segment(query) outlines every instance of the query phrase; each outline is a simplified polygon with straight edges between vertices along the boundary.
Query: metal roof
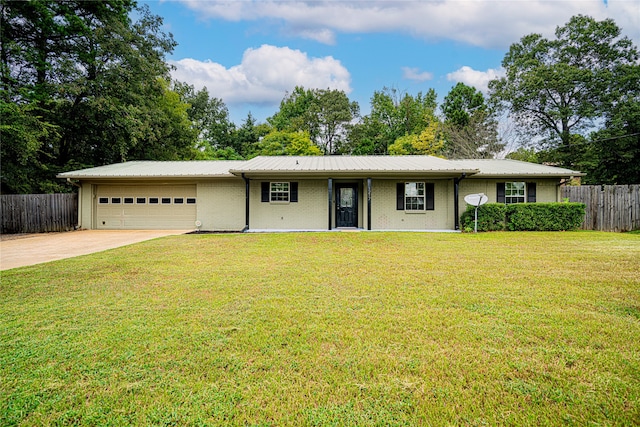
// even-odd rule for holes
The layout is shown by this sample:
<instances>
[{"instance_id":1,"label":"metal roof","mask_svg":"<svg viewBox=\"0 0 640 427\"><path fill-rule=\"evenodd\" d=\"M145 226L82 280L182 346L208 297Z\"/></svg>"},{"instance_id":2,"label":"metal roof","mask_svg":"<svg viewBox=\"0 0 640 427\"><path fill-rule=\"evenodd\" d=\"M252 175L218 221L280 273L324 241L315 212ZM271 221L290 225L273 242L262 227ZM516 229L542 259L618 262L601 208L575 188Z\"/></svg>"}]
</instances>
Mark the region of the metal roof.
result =
<instances>
[{"instance_id":1,"label":"metal roof","mask_svg":"<svg viewBox=\"0 0 640 427\"><path fill-rule=\"evenodd\" d=\"M477 159L475 160L450 160L449 162L459 165L462 168L478 168L480 172L473 176L479 178L496 177L503 177L507 176L512 177L563 177L584 176L585 174L578 171L546 165L507 159Z\"/></svg>"},{"instance_id":2,"label":"metal roof","mask_svg":"<svg viewBox=\"0 0 640 427\"><path fill-rule=\"evenodd\" d=\"M94 178L153 178L174 177L179 178L208 177L233 177L229 170L245 162L243 161L213 160L209 161L133 161L68 172L62 173L57 176L60 178L83 179Z\"/></svg>"},{"instance_id":3,"label":"metal roof","mask_svg":"<svg viewBox=\"0 0 640 427\"><path fill-rule=\"evenodd\" d=\"M456 164L441 158L430 156L276 156L261 156L252 159L231 170L233 174L262 175L268 174L287 175L303 175L307 176L332 174L341 175L381 175L414 174L449 175L456 176L462 173L472 174L479 172L476 167Z\"/></svg>"},{"instance_id":4,"label":"metal roof","mask_svg":"<svg viewBox=\"0 0 640 427\"><path fill-rule=\"evenodd\" d=\"M400 175L413 176L455 177L464 173L468 176L487 178L516 177L562 177L583 176L583 173L568 169L513 160L448 160L430 156L261 156L247 161L234 160L186 161L133 161L62 173L57 177L74 179L111 178L116 179L139 178L229 178L245 174L249 176L265 176L269 175L309 177L327 176L340 177L391 177Z\"/></svg>"}]
</instances>

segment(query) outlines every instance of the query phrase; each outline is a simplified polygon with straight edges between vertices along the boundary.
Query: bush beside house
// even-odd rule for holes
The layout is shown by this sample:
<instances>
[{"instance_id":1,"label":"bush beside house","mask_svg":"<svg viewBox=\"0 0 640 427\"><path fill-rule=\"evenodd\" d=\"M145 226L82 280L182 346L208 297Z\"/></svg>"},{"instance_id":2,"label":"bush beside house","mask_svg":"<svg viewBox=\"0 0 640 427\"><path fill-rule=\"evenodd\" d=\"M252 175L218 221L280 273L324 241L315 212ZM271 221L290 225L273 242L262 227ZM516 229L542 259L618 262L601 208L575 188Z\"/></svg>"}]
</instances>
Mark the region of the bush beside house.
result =
<instances>
[{"instance_id":1,"label":"bush beside house","mask_svg":"<svg viewBox=\"0 0 640 427\"><path fill-rule=\"evenodd\" d=\"M496 203L484 204L478 208L478 231L498 231L502 230L517 231L562 231L578 229L584 220L585 212L585 204L581 203L525 203L508 205ZM462 230L471 232L474 228L475 207L469 205L461 218Z\"/></svg>"}]
</instances>

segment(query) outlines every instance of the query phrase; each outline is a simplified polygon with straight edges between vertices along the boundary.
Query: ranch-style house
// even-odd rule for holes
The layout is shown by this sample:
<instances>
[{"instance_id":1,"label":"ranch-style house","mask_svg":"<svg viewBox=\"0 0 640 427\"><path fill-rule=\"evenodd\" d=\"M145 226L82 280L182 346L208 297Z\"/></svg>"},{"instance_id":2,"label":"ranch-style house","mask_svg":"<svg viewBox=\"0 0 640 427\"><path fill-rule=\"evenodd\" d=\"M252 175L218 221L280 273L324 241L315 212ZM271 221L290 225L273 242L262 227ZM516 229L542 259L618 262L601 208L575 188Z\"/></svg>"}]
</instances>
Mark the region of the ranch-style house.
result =
<instances>
[{"instance_id":1,"label":"ranch-style house","mask_svg":"<svg viewBox=\"0 0 640 427\"><path fill-rule=\"evenodd\" d=\"M313 231L343 229L384 230L458 230L460 216L466 208L464 196L477 193L486 193L490 202L507 203L560 202L560 186L571 178L584 175L573 170L512 160L447 160L430 156L277 156L273 157L258 157L245 161L134 161L62 173L57 176L79 185L79 227L86 229L176 229L210 231Z\"/></svg>"}]
</instances>

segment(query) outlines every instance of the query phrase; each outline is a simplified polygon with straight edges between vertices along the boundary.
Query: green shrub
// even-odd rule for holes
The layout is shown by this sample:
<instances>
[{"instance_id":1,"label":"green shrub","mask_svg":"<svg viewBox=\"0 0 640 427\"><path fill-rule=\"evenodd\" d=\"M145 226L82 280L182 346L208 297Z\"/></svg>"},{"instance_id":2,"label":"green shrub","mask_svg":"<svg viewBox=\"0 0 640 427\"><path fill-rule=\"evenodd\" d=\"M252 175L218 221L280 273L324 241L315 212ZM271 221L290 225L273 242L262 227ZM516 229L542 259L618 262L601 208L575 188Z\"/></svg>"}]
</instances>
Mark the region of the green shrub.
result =
<instances>
[{"instance_id":1,"label":"green shrub","mask_svg":"<svg viewBox=\"0 0 640 427\"><path fill-rule=\"evenodd\" d=\"M498 231L505 230L506 207L504 204L496 203L488 203L478 207L478 231ZM475 206L468 206L466 211L461 215L461 226L463 231L474 231L474 224Z\"/></svg>"},{"instance_id":2,"label":"green shrub","mask_svg":"<svg viewBox=\"0 0 640 427\"><path fill-rule=\"evenodd\" d=\"M525 203L523 204L512 204L506 206L506 221L507 229L511 231L557 231L574 230L580 227L584 219L585 211L585 204L581 203Z\"/></svg>"}]
</instances>

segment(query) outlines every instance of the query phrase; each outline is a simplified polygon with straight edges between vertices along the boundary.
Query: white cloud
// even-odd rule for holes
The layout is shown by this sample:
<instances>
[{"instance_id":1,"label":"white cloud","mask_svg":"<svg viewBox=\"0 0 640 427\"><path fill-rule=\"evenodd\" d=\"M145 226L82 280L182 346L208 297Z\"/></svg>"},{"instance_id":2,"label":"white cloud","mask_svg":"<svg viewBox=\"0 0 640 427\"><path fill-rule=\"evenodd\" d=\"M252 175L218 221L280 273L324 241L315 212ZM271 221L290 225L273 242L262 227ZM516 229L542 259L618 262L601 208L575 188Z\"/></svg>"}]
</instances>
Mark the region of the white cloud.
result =
<instances>
[{"instance_id":1,"label":"white cloud","mask_svg":"<svg viewBox=\"0 0 640 427\"><path fill-rule=\"evenodd\" d=\"M351 77L349 71L337 60L330 56L319 58L310 58L306 53L286 47L264 45L258 48L246 50L240 64L227 68L220 64L209 61L200 61L189 58L170 62L176 69L171 73L174 79L191 84L197 89L207 87L210 96L221 98L227 105L250 104L267 104L276 105L280 102L287 91L291 91L297 85L309 89L313 88L342 90L351 93Z\"/></svg>"},{"instance_id":2,"label":"white cloud","mask_svg":"<svg viewBox=\"0 0 640 427\"><path fill-rule=\"evenodd\" d=\"M211 1L183 0L187 6L198 12L201 17L237 21L254 21L266 19L283 26L283 32L329 44L335 43L335 33L362 33L400 31L430 40L448 39L484 47L504 48L517 41L525 34L540 33L551 38L556 27L565 24L570 17L578 14L589 15L597 19L613 18L623 29L624 34L634 39L637 44L640 40L640 17L637 0L580 0L567 0L551 1L547 0L507 1L481 0L399 1L329 1L281 1L275 0Z\"/></svg>"},{"instance_id":3,"label":"white cloud","mask_svg":"<svg viewBox=\"0 0 640 427\"><path fill-rule=\"evenodd\" d=\"M506 74L502 68L496 69L489 69L485 71L478 71L468 66L464 66L453 72L447 74L447 80L457 82L461 82L469 86L475 87L478 90L486 94L488 93L488 82L496 78L502 77Z\"/></svg>"},{"instance_id":4,"label":"white cloud","mask_svg":"<svg viewBox=\"0 0 640 427\"><path fill-rule=\"evenodd\" d=\"M402 67L403 74L403 78L409 80L420 82L428 81L433 79L433 74L429 72L420 72L418 68L408 67Z\"/></svg>"}]
</instances>

